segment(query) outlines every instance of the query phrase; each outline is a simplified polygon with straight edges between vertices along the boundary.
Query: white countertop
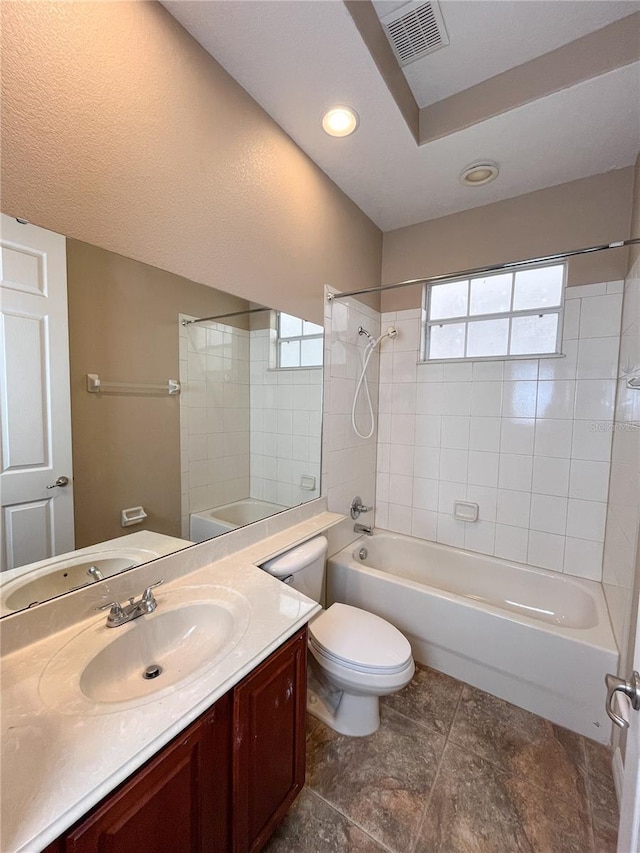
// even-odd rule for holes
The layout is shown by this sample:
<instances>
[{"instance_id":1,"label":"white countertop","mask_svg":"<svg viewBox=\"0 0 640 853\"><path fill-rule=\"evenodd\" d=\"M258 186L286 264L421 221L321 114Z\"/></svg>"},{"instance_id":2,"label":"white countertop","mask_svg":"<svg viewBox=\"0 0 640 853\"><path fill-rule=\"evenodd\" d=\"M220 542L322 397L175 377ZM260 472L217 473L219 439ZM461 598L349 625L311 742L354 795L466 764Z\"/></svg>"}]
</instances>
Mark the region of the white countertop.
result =
<instances>
[{"instance_id":1,"label":"white countertop","mask_svg":"<svg viewBox=\"0 0 640 853\"><path fill-rule=\"evenodd\" d=\"M165 584L161 591L168 593L183 586L210 583L226 585L245 596L251 610L250 623L242 639L221 662L201 675L144 705L98 716L74 716L54 711L40 699L39 680L46 664L63 645L92 623L106 618L98 614L6 655L2 660L2 802L1 853L35 853L49 844L209 707L319 611L319 606L251 564L333 524L338 517L326 512L323 526L318 518L296 526Z\"/></svg>"}]
</instances>

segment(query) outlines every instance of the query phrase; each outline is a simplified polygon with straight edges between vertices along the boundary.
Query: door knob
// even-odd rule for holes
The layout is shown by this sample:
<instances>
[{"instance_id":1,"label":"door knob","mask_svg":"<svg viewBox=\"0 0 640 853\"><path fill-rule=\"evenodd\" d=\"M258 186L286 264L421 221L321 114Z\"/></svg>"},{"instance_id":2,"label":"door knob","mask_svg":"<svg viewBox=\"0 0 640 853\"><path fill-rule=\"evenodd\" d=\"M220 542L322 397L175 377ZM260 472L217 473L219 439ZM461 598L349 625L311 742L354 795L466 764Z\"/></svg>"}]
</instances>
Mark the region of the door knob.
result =
<instances>
[{"instance_id":1,"label":"door knob","mask_svg":"<svg viewBox=\"0 0 640 853\"><path fill-rule=\"evenodd\" d=\"M69 478L65 476L59 476L55 482L55 483L51 484L46 487L48 489L52 489L58 487L66 487L69 483Z\"/></svg>"},{"instance_id":2,"label":"door knob","mask_svg":"<svg viewBox=\"0 0 640 853\"><path fill-rule=\"evenodd\" d=\"M611 674L605 675L605 680L607 688L606 709L608 715L615 724L624 729L629 728L629 723L614 710L615 692L621 692L630 700L632 708L637 711L640 710L640 674L634 670L628 680L619 677Z\"/></svg>"}]
</instances>

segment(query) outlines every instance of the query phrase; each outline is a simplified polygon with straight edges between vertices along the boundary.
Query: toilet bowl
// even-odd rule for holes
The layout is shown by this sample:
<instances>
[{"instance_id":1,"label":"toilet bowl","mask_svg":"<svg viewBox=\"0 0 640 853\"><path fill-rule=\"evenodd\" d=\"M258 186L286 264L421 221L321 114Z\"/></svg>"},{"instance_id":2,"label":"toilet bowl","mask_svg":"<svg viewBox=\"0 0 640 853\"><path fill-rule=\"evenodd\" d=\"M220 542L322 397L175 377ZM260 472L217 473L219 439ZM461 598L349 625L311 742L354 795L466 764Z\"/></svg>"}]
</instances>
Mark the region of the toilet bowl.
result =
<instances>
[{"instance_id":1,"label":"toilet bowl","mask_svg":"<svg viewBox=\"0 0 640 853\"><path fill-rule=\"evenodd\" d=\"M335 603L310 622L309 629L310 665L307 710L337 732L352 736L364 736L374 733L379 726L379 697L398 691L410 682L415 669L409 642L399 630L379 616L346 604ZM321 535L263 564L262 568L315 600L320 602L327 551L327 539Z\"/></svg>"}]
</instances>

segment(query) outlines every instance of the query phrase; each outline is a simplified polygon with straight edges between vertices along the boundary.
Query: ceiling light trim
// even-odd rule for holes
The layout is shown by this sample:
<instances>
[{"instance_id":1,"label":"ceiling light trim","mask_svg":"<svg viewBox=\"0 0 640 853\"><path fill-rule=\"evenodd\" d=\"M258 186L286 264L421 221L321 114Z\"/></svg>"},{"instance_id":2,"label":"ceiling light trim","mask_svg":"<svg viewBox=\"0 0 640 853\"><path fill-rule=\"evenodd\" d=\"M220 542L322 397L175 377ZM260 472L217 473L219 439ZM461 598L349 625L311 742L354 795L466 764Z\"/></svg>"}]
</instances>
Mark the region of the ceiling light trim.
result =
<instances>
[{"instance_id":1,"label":"ceiling light trim","mask_svg":"<svg viewBox=\"0 0 640 853\"><path fill-rule=\"evenodd\" d=\"M329 135L336 138L343 138L351 135L358 129L360 121L357 111L350 106L339 104L326 111L322 119L322 129Z\"/></svg>"},{"instance_id":2,"label":"ceiling light trim","mask_svg":"<svg viewBox=\"0 0 640 853\"><path fill-rule=\"evenodd\" d=\"M498 164L492 161L485 160L474 162L466 167L460 172L459 181L463 186L472 187L484 186L496 179L499 173L499 168Z\"/></svg>"}]
</instances>

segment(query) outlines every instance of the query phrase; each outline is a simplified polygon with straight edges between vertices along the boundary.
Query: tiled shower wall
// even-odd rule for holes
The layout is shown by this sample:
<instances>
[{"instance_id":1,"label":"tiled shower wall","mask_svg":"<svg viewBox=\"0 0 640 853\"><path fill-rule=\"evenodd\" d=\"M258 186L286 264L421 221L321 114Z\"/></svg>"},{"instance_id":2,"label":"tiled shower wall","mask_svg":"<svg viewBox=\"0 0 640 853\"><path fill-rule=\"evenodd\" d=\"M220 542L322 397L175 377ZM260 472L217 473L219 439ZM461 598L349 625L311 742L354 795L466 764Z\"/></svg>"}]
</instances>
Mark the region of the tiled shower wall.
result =
<instances>
[{"instance_id":1,"label":"tiled shower wall","mask_svg":"<svg viewBox=\"0 0 640 853\"><path fill-rule=\"evenodd\" d=\"M380 381L376 500L376 526L386 529L600 581L601 577L619 344L623 282L610 282L566 289L563 358L416 365L420 319L419 310L382 314L382 329L393 322L399 329L398 339L383 342L380 353ZM452 517L455 499L479 503L479 522L467 524Z\"/></svg>"},{"instance_id":2,"label":"tiled shower wall","mask_svg":"<svg viewBox=\"0 0 640 853\"><path fill-rule=\"evenodd\" d=\"M375 491L377 428L369 439L361 439L356 436L351 426L352 403L358 379L361 373L361 355L365 350L366 338L358 334L358 327L363 325L376 339L380 333L380 313L353 299L348 299L325 303L324 382L323 463L323 494L327 496L329 511L348 514L352 498L359 494L366 503L373 503ZM371 358L367 373L373 408L377 420L379 365L379 357L377 351ZM364 397L361 393L358 400L357 421L361 432L368 432L369 423ZM361 517L360 522L373 524L373 513Z\"/></svg>"},{"instance_id":3,"label":"tiled shower wall","mask_svg":"<svg viewBox=\"0 0 640 853\"><path fill-rule=\"evenodd\" d=\"M250 374L251 432L250 493L252 497L291 507L319 496L322 408L322 368L270 370L270 329L252 331L250 335Z\"/></svg>"},{"instance_id":4,"label":"tiled shower wall","mask_svg":"<svg viewBox=\"0 0 640 853\"><path fill-rule=\"evenodd\" d=\"M181 398L180 413L182 505L182 536L189 539L189 513L221 505L249 495L250 482L249 475L249 412L249 332L218 323L210 323L184 327L180 321L179 329ZM181 315L179 320L190 319Z\"/></svg>"}]
</instances>

